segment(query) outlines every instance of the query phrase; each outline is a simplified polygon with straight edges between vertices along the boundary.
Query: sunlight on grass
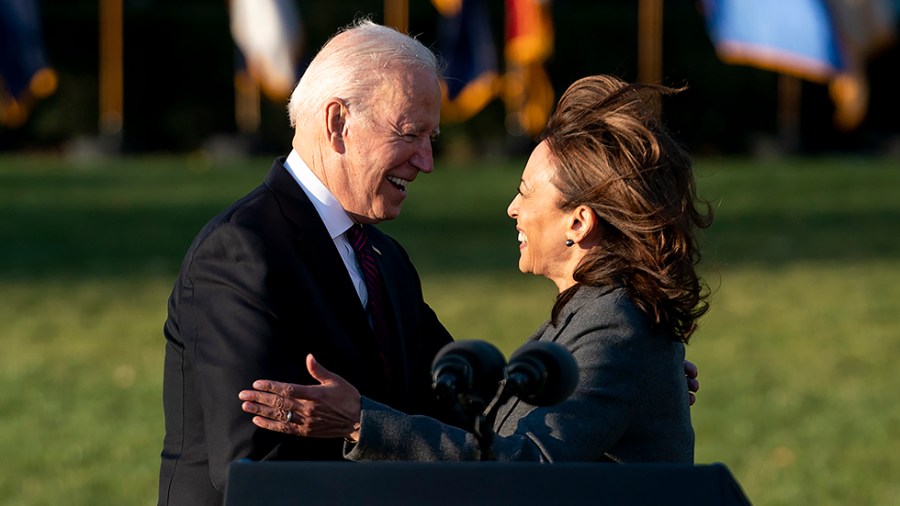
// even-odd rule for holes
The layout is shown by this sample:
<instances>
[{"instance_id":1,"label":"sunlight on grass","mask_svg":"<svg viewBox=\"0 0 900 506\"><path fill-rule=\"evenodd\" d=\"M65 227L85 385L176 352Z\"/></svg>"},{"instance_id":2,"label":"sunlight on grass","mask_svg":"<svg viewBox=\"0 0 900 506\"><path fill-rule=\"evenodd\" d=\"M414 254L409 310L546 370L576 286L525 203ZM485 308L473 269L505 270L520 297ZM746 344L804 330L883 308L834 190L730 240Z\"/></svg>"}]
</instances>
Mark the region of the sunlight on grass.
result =
<instances>
[{"instance_id":1,"label":"sunlight on grass","mask_svg":"<svg viewBox=\"0 0 900 506\"><path fill-rule=\"evenodd\" d=\"M702 388L692 414L697 436L696 461L725 463L756 505L890 504L900 497L900 406L896 402L896 363L900 355L900 212L900 174L891 160L793 160L763 165L750 161L706 160L698 163L700 193L716 202L716 222L703 236L703 273L713 289L712 308L686 350L700 368ZM252 160L202 171L183 158L114 159L92 167L73 166L59 159L0 158L0 334L5 350L0 356L0 454L0 497L9 505L83 504L124 506L154 504L163 428L161 392L166 302L180 262L194 234L212 215L259 183L272 160ZM505 214L522 164L486 162L472 167L446 167L416 181L401 219L382 226L405 245L420 271L427 300L458 339L490 339L508 356L547 318L556 291L548 280L518 273L514 224Z\"/></svg>"},{"instance_id":2,"label":"sunlight on grass","mask_svg":"<svg viewBox=\"0 0 900 506\"><path fill-rule=\"evenodd\" d=\"M162 326L165 316L165 301L171 282L167 280L56 280L36 283L0 283L6 304L0 307L0 320L10 323L4 329L6 353L0 359L0 381L18 388L5 390L0 402L0 443L4 456L0 463L0 492L6 504L150 504L155 494L162 434L161 397Z\"/></svg>"},{"instance_id":3,"label":"sunlight on grass","mask_svg":"<svg viewBox=\"0 0 900 506\"><path fill-rule=\"evenodd\" d=\"M800 265L777 269L733 269L723 275L725 280L713 299L713 308L689 348L689 357L700 364L702 385L700 401L693 411L697 436L697 461L702 462L724 461L739 478L749 496L767 504L813 503L818 504L879 503L898 496L900 485L890 477L900 475L900 461L888 457L900 450L900 441L894 437L900 420L900 407L892 400L896 395L896 382L888 377L900 353L900 320L896 317L900 300L900 263L879 262L862 265ZM824 472L828 480L816 478Z\"/></svg>"}]
</instances>

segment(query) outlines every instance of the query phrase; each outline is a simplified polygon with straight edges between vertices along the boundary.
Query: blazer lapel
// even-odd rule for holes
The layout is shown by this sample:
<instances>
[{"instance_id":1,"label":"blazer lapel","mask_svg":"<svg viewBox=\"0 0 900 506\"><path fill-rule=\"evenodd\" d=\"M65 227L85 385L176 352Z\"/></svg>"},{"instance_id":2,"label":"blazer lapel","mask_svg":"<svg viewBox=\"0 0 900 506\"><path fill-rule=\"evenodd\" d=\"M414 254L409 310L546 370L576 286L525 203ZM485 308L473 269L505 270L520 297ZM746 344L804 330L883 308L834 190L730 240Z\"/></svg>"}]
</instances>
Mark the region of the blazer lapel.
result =
<instances>
[{"instance_id":1,"label":"blazer lapel","mask_svg":"<svg viewBox=\"0 0 900 506\"><path fill-rule=\"evenodd\" d=\"M559 315L557 325L551 325L550 321L545 322L529 339L529 341L545 341L556 342L571 321L575 313L579 310L590 300L599 297L614 288L610 287L594 287L582 285L563 309ZM501 421L495 424L495 428L499 431L519 403L524 402L517 398L515 398L499 409L497 419Z\"/></svg>"}]
</instances>

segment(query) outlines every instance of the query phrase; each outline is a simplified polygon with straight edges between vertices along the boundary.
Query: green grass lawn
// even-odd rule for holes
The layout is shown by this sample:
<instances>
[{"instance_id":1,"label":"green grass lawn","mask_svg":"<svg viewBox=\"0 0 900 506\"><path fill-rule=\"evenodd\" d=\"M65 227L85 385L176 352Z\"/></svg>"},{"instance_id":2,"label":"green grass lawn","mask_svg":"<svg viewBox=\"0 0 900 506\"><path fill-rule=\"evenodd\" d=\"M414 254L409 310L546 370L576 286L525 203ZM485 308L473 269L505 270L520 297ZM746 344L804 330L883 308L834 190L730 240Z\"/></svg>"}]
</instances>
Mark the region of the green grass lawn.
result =
<instances>
[{"instance_id":1,"label":"green grass lawn","mask_svg":"<svg viewBox=\"0 0 900 506\"><path fill-rule=\"evenodd\" d=\"M900 409L896 363L900 357L900 179L896 161L846 158L770 162L710 159L697 161L700 193L715 203L716 222L704 235L703 273L713 289L712 308L688 348L688 357L700 365L702 388L693 413L699 463L724 462L756 504L889 504L900 499ZM185 249L206 220L260 181L272 160L260 159L213 167L201 158L142 158L73 163L51 158L0 156L0 378L0 503L14 505L154 505L163 426L161 399L163 336L166 300ZM549 281L518 273L516 231L504 211L516 188L521 164L484 162L465 168L438 163L438 171L413 183L402 218L383 227L404 242L420 270L427 298L457 338L489 339L509 354L545 319L555 293Z\"/></svg>"}]
</instances>

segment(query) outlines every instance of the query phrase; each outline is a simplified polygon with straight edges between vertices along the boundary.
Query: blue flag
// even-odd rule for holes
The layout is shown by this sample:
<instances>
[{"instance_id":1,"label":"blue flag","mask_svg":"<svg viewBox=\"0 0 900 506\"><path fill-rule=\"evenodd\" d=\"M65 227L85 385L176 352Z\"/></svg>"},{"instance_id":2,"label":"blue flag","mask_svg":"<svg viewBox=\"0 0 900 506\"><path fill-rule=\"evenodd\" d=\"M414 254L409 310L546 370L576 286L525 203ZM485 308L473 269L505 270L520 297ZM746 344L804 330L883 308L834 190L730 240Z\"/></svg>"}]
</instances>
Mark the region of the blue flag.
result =
<instances>
[{"instance_id":1,"label":"blue flag","mask_svg":"<svg viewBox=\"0 0 900 506\"><path fill-rule=\"evenodd\" d=\"M45 53L41 31L39 10L36 0L2 0L0 4L0 124L15 128L25 122L36 99L43 98L53 93L57 85L57 75L50 67Z\"/></svg>"},{"instance_id":2,"label":"blue flag","mask_svg":"<svg viewBox=\"0 0 900 506\"><path fill-rule=\"evenodd\" d=\"M726 63L747 65L826 84L835 106L835 125L844 130L852 130L862 122L868 106L868 84L865 73L866 60L878 49L894 43L894 5L884 0L703 0L708 30L718 56Z\"/></svg>"},{"instance_id":3,"label":"blue flag","mask_svg":"<svg viewBox=\"0 0 900 506\"><path fill-rule=\"evenodd\" d=\"M727 63L748 65L817 81L826 81L832 76L845 68L846 64L840 52L827 6L820 0L703 0L708 28L718 56Z\"/></svg>"},{"instance_id":4,"label":"blue flag","mask_svg":"<svg viewBox=\"0 0 900 506\"><path fill-rule=\"evenodd\" d=\"M442 84L444 89L444 103L442 109L442 120L453 122L463 121L475 115L497 96L499 84L497 54L490 27L489 15L483 0L432 0L441 15L438 28L438 41L439 51L446 64L445 79Z\"/></svg>"}]
</instances>

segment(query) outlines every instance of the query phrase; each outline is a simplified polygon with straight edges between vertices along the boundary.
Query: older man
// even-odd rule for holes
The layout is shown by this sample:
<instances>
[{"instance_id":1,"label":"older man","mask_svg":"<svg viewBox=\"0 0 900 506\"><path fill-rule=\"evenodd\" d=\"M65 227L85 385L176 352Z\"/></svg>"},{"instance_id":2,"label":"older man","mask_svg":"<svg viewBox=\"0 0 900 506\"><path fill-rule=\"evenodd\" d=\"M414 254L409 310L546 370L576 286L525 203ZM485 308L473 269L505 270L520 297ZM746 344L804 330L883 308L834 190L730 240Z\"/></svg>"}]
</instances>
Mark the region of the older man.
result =
<instances>
[{"instance_id":1,"label":"older man","mask_svg":"<svg viewBox=\"0 0 900 506\"><path fill-rule=\"evenodd\" d=\"M260 376L300 383L312 383L303 360L311 352L326 367L344 376L368 396L409 412L428 412L430 404L430 365L435 353L452 339L423 299L418 275L400 245L370 225L396 217L416 176L433 171L431 139L438 133L441 94L435 56L419 42L391 29L364 21L335 35L312 61L293 93L288 111L296 131L289 156L275 161L263 184L210 221L191 244L169 301L164 386L166 428L160 478L159 504L197 505L222 503L228 464L240 458L286 460L340 460L342 439L306 439L265 431L253 425L242 411L236 394ZM367 288L367 270L382 277Z\"/></svg>"}]
</instances>

